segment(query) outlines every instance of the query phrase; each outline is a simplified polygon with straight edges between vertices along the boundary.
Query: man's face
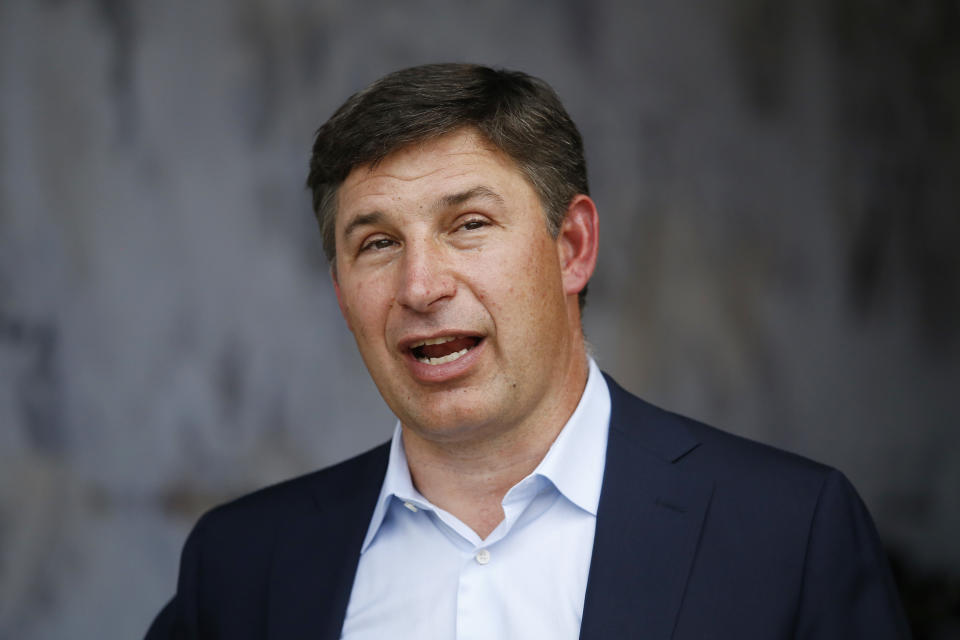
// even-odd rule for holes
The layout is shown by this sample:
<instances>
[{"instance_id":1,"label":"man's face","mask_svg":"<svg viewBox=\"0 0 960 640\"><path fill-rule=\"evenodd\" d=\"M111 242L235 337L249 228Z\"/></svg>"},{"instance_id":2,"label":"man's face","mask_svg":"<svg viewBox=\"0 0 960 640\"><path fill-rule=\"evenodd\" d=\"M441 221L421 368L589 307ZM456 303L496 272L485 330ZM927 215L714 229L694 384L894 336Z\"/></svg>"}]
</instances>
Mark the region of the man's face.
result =
<instances>
[{"instance_id":1,"label":"man's face","mask_svg":"<svg viewBox=\"0 0 960 640\"><path fill-rule=\"evenodd\" d=\"M434 442L454 442L490 436L516 427L564 402L557 395L569 392L571 372L582 370L584 356L580 342L576 296L564 292L561 264L562 243L549 235L538 196L510 159L469 128L397 151L374 167L363 166L353 169L339 190L336 223L337 253L335 283L340 306L366 365L386 402L408 430Z\"/></svg>"}]
</instances>

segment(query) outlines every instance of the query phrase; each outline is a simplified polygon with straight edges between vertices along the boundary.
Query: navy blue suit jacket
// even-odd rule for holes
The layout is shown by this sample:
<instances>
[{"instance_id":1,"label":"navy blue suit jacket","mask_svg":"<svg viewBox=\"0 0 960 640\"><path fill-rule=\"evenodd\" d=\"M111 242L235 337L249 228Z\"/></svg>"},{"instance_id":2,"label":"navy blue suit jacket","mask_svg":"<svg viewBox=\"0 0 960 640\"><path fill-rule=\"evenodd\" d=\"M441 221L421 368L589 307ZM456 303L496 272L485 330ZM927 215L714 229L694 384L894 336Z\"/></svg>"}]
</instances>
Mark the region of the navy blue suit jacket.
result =
<instances>
[{"instance_id":1,"label":"navy blue suit jacket","mask_svg":"<svg viewBox=\"0 0 960 640\"><path fill-rule=\"evenodd\" d=\"M660 410L627 393L608 378L612 399L610 434L580 637L584 639L800 639L909 638L909 633L874 525L852 486L840 472L803 458L727 434L697 422ZM184 546L176 595L154 622L146 639L333 639L339 637L362 544L387 465L388 444L346 462L248 495L203 515Z\"/></svg>"}]
</instances>

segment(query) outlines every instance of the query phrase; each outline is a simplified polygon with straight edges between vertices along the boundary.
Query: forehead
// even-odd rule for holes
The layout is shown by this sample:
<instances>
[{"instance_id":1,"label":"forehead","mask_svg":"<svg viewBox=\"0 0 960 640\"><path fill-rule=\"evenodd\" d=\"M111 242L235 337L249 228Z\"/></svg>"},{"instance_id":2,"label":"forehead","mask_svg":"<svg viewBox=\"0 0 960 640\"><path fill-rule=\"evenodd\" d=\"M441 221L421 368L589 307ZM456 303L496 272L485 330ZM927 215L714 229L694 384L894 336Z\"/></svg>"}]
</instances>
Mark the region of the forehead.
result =
<instances>
[{"instance_id":1,"label":"forehead","mask_svg":"<svg viewBox=\"0 0 960 640\"><path fill-rule=\"evenodd\" d=\"M344 181L338 191L338 217L378 200L436 195L438 191L453 190L472 187L479 181L507 195L518 189L531 189L525 177L510 157L490 143L475 130L465 129L434 139L408 146L390 154L378 163L364 165L354 168Z\"/></svg>"}]
</instances>

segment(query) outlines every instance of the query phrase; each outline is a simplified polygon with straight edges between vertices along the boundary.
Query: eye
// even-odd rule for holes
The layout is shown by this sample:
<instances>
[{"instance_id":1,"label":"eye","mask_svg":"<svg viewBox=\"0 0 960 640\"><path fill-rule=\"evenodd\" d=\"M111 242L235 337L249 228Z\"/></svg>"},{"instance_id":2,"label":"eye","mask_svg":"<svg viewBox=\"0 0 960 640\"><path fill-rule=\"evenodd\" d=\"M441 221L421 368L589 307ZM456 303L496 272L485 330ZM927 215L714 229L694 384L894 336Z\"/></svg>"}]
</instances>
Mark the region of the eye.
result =
<instances>
[{"instance_id":1,"label":"eye","mask_svg":"<svg viewBox=\"0 0 960 640\"><path fill-rule=\"evenodd\" d=\"M388 238L381 237L372 239L364 243L360 248L359 252L374 251L378 251L386 249L395 244L395 241Z\"/></svg>"},{"instance_id":2,"label":"eye","mask_svg":"<svg viewBox=\"0 0 960 640\"><path fill-rule=\"evenodd\" d=\"M462 224L460 228L469 231L476 230L488 226L489 223L481 219L472 219Z\"/></svg>"}]
</instances>

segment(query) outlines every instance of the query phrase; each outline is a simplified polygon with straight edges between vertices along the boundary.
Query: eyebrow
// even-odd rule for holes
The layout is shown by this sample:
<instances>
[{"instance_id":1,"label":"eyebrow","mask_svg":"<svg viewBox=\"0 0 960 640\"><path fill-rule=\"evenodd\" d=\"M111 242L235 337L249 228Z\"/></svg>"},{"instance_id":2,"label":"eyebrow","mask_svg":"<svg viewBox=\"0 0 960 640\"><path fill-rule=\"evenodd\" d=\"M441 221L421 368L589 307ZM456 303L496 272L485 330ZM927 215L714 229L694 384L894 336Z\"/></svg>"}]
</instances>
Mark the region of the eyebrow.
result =
<instances>
[{"instance_id":1,"label":"eyebrow","mask_svg":"<svg viewBox=\"0 0 960 640\"><path fill-rule=\"evenodd\" d=\"M474 199L488 199L502 205L504 201L500 195L485 185L480 185L465 191L441 197L434 205L434 209L439 209L452 207L460 205Z\"/></svg>"},{"instance_id":2,"label":"eyebrow","mask_svg":"<svg viewBox=\"0 0 960 640\"><path fill-rule=\"evenodd\" d=\"M480 185L464 191L442 196L433 204L432 209L437 210L458 206L475 199L487 199L501 205L504 203L504 198L487 186ZM376 210L371 212L358 215L352 218L345 228L343 237L348 238L357 228L382 223L386 216L383 212Z\"/></svg>"},{"instance_id":3,"label":"eyebrow","mask_svg":"<svg viewBox=\"0 0 960 640\"><path fill-rule=\"evenodd\" d=\"M348 239L355 229L364 226L380 223L385 217L383 213L379 211L374 211L369 213L357 215L348 223L344 231L344 237Z\"/></svg>"}]
</instances>

